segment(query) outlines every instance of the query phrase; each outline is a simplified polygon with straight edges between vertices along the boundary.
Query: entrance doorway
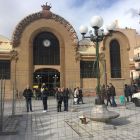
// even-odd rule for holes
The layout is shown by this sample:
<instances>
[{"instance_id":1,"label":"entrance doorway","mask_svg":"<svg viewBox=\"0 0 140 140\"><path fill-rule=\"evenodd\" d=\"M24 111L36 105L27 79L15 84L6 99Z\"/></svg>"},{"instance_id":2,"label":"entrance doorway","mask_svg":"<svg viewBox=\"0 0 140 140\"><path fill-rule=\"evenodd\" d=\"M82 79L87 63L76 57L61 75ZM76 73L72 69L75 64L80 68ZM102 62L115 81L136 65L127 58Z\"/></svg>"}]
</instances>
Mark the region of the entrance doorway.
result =
<instances>
[{"instance_id":1,"label":"entrance doorway","mask_svg":"<svg viewBox=\"0 0 140 140\"><path fill-rule=\"evenodd\" d=\"M58 70L47 68L43 68L45 69L40 69L35 71L34 74L34 85L39 85L39 88L41 88L42 83L45 83L49 91L49 96L53 96L54 94L54 87L56 86L60 87L60 72ZM55 74L57 78L58 77L56 80L56 85L55 82Z\"/></svg>"}]
</instances>

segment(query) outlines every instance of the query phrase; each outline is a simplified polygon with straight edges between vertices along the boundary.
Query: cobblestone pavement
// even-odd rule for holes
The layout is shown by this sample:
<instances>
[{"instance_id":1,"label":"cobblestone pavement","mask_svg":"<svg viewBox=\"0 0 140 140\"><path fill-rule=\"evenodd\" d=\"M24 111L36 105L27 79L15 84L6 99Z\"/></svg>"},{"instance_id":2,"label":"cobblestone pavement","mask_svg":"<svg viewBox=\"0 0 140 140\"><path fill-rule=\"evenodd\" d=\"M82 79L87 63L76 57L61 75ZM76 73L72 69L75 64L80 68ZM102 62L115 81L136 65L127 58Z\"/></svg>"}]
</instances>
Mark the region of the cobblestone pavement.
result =
<instances>
[{"instance_id":1,"label":"cobblestone pavement","mask_svg":"<svg viewBox=\"0 0 140 140\"><path fill-rule=\"evenodd\" d=\"M92 110L94 103L94 101L95 97L84 97L84 100L85 104L82 104L73 106L72 102L73 102L70 98L69 103L69 109L73 109L74 108L80 112L56 112L56 100L51 97L51 98L48 99L48 112L44 113L42 112L43 110L42 101L37 101L33 99L32 101L33 109L34 112L31 112L27 113L25 107L24 100L21 100L22 102L20 106L20 102L18 107L23 106L24 108L22 112L23 116L18 118L19 122L17 129L18 129L18 134L14 135L0 136L0 140L79 140L126 140L140 140L140 136L139 138L140 132L140 107L134 107L136 106L132 103L126 103L127 108L129 109L124 109L116 108L108 106L108 110L113 111L120 113L120 117L113 120L112 122L116 127L116 129L112 130L103 130L95 128L94 126L89 123L85 124L80 124L79 117L80 116L81 116L83 112L88 110ZM75 126L79 133L78 134L76 130L75 132L74 125L72 128L67 122L67 121L74 122ZM120 102L120 97L116 97L116 101L119 107L124 105ZM62 105L62 111L63 109L63 103ZM89 122L88 118L86 122Z\"/></svg>"}]
</instances>

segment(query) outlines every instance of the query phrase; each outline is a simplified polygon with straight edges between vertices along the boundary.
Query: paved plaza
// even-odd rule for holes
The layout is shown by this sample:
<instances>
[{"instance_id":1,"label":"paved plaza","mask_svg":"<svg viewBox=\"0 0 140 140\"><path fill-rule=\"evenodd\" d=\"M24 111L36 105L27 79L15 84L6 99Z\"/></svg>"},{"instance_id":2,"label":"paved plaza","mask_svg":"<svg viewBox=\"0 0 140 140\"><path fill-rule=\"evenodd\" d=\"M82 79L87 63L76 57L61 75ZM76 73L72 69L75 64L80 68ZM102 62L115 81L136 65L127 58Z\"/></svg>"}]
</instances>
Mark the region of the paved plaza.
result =
<instances>
[{"instance_id":1,"label":"paved plaza","mask_svg":"<svg viewBox=\"0 0 140 140\"><path fill-rule=\"evenodd\" d=\"M108 106L108 110L110 111L114 111L120 113L120 117L113 120L111 124L114 124L116 128L113 130L103 130L95 128L92 124L90 124L88 119L86 120L87 124L81 124L79 118L79 116L81 116L83 112L88 110L92 110L94 103L95 97L84 97L84 100L85 104L73 105L73 101L71 98L69 101L69 110L74 108L78 111L76 112L69 112L71 111L65 112L57 112L56 109L56 101L53 97L49 97L48 102L48 112L44 113L42 112L43 108L41 100L37 101L33 99L32 101L33 109L34 112L31 112L27 113L26 110L25 105L25 101L22 99L16 100L16 106L15 111L17 116L19 114L21 115L22 113L22 117L18 117L18 123L17 127L18 133L15 135L8 135L0 136L0 140L79 140L126 140L139 140L140 138L140 107L135 107L135 106L132 102L126 103L127 109L123 109L124 104L120 102L120 96L116 96L116 102L118 103L118 107L116 108ZM12 101L6 101L5 104L5 117L9 115L10 114L10 110L6 109L10 106L11 102ZM63 103L62 105L62 111L63 109Z\"/></svg>"}]
</instances>

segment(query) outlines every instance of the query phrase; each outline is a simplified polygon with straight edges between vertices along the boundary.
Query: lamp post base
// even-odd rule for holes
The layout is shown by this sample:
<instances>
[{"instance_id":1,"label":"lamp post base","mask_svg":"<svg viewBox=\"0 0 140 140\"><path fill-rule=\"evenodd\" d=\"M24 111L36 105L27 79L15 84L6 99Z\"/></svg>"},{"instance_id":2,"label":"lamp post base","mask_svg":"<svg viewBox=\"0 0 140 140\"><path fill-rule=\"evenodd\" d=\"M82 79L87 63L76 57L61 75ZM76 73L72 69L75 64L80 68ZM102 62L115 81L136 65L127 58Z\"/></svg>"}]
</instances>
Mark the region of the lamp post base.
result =
<instances>
[{"instance_id":1,"label":"lamp post base","mask_svg":"<svg viewBox=\"0 0 140 140\"><path fill-rule=\"evenodd\" d=\"M95 105L103 105L104 103L104 99L100 99L102 98L98 99L95 99Z\"/></svg>"},{"instance_id":2,"label":"lamp post base","mask_svg":"<svg viewBox=\"0 0 140 140\"><path fill-rule=\"evenodd\" d=\"M92 111L87 111L83 113L83 117L86 118L90 119L90 123L94 125L95 127L100 128L104 130L113 129L116 127L111 124L111 120L116 118L120 116L120 114L116 112L112 111L110 111L108 110L106 105L105 104L99 105L98 105L95 104Z\"/></svg>"}]
</instances>

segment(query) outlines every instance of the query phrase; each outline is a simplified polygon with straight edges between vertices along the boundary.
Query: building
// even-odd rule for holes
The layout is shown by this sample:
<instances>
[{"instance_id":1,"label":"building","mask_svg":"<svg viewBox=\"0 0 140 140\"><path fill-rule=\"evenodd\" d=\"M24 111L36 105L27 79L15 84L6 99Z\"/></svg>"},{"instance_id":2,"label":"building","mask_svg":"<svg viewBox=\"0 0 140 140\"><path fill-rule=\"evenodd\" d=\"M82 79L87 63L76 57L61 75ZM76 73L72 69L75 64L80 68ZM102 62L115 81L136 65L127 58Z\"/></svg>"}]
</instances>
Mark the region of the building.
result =
<instances>
[{"instance_id":1,"label":"building","mask_svg":"<svg viewBox=\"0 0 140 140\"><path fill-rule=\"evenodd\" d=\"M6 81L6 82L10 83L6 86L10 86L5 90L8 92L12 91L12 84L16 83L15 87L22 95L22 93L28 83L32 88L37 82L37 76L39 75L40 79L40 83L45 83L51 90L53 87L54 75L57 75L61 87L66 87L70 88L81 87L84 89L93 89L95 93L96 82L97 84L96 76L92 73L93 67L93 62L95 59L96 53L96 49L94 44L88 40L79 41L77 34L71 24L67 20L60 16L51 12L50 9L51 7L46 4L42 6L42 11L29 15L20 21L15 28L12 36L10 49L7 54L7 52L2 50L0 51L0 70L4 72L8 71L8 77L6 73L1 74ZM100 58L102 59L102 63L99 64L100 69L103 73L101 80L101 85L105 84L105 82L109 83L113 83L114 87L122 87L124 83L130 84L130 70L129 59L133 59L133 50L136 46L136 30L132 29L122 29L118 27L118 24L116 20L116 25L117 25L112 37L107 37L101 42L100 47ZM6 45L3 39L1 39L1 44L2 48L6 48L2 45ZM104 65L106 61L106 67L107 75L104 73L105 69L101 66ZM3 65L8 62L8 68L1 67Z\"/></svg>"},{"instance_id":2,"label":"building","mask_svg":"<svg viewBox=\"0 0 140 140\"><path fill-rule=\"evenodd\" d=\"M135 41L136 42L136 46L134 48L134 55L133 60L135 63L134 68L131 70L132 80L134 80L134 82L138 83L138 79L140 82L140 77L139 79L140 75L140 35L138 34L136 34ZM139 14L140 16L140 11Z\"/></svg>"}]
</instances>

